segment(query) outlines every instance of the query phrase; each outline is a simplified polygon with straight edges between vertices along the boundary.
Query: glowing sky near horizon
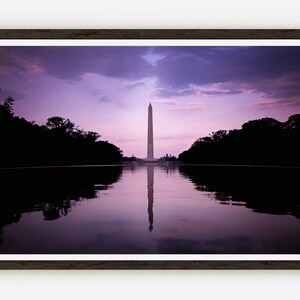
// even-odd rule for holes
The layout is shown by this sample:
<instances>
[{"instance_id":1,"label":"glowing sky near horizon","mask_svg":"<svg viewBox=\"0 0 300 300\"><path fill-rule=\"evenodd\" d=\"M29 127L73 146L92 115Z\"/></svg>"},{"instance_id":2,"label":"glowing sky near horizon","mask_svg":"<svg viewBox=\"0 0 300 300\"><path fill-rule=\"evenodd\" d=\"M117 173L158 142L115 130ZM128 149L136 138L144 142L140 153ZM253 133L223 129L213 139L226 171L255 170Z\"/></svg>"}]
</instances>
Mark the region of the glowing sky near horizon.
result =
<instances>
[{"instance_id":1,"label":"glowing sky near horizon","mask_svg":"<svg viewBox=\"0 0 300 300\"><path fill-rule=\"evenodd\" d=\"M265 117L272 117L285 122L290 115L300 112L300 47L296 46L212 46L159 46L153 47L135 46L0 46L0 102L10 95L16 100L14 108L16 115L43 125L50 116L60 116L68 118L82 129L99 132L102 140L107 140L121 148L126 156L146 157L147 141L147 109L149 102L153 103L154 147L155 157L160 157L167 153L176 155L189 148L195 140L220 129L228 130L238 128L249 120Z\"/></svg>"}]
</instances>

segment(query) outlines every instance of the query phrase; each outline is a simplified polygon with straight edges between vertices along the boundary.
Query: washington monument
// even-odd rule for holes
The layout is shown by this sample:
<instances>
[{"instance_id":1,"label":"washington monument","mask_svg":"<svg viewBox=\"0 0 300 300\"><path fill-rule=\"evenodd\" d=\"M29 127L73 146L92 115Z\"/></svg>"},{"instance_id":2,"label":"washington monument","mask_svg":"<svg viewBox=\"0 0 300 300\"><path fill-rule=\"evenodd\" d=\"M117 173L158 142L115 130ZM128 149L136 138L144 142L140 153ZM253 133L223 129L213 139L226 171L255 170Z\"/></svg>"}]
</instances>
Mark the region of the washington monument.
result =
<instances>
[{"instance_id":1,"label":"washington monument","mask_svg":"<svg viewBox=\"0 0 300 300\"><path fill-rule=\"evenodd\" d=\"M152 107L151 102L148 107L148 135L147 152L147 160L154 160L154 153L153 136L153 120L152 111Z\"/></svg>"}]
</instances>

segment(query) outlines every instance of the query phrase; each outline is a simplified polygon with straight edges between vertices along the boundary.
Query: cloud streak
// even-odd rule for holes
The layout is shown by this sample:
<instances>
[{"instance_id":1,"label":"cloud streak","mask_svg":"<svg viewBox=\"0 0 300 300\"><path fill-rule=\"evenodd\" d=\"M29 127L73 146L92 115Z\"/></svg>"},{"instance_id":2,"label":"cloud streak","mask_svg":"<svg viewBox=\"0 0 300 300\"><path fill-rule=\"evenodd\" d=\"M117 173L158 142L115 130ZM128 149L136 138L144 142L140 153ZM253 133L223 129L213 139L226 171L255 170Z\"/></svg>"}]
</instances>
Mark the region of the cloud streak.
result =
<instances>
[{"instance_id":1,"label":"cloud streak","mask_svg":"<svg viewBox=\"0 0 300 300\"><path fill-rule=\"evenodd\" d=\"M231 95L235 95L243 93L243 91L239 89L233 89L231 90L202 90L200 93L201 95L206 96L214 96Z\"/></svg>"},{"instance_id":2,"label":"cloud streak","mask_svg":"<svg viewBox=\"0 0 300 300\"><path fill-rule=\"evenodd\" d=\"M256 108L263 109L286 107L291 107L289 106L296 107L300 107L300 97L292 97L288 98L284 98L280 99L281 98L270 99L260 100L250 105L251 106Z\"/></svg>"},{"instance_id":3,"label":"cloud streak","mask_svg":"<svg viewBox=\"0 0 300 300\"><path fill-rule=\"evenodd\" d=\"M160 104L164 104L169 105L171 110L203 110L205 109L205 105L203 103L197 102L185 101L181 101L173 99L163 99L161 100L154 100L153 103Z\"/></svg>"},{"instance_id":4,"label":"cloud streak","mask_svg":"<svg viewBox=\"0 0 300 300\"><path fill-rule=\"evenodd\" d=\"M205 109L205 105L201 103L193 102L189 102L185 103L182 103L178 105L171 108L173 110L203 110Z\"/></svg>"}]
</instances>

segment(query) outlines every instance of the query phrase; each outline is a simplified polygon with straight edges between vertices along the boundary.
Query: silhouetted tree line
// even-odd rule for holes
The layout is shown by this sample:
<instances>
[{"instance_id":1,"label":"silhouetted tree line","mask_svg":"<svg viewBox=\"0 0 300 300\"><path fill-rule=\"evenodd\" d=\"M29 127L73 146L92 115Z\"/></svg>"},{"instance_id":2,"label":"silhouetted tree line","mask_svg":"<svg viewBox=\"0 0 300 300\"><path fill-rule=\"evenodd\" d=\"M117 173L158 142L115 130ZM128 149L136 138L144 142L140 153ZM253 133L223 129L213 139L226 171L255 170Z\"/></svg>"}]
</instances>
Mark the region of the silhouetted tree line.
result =
<instances>
[{"instance_id":1,"label":"silhouetted tree line","mask_svg":"<svg viewBox=\"0 0 300 300\"><path fill-rule=\"evenodd\" d=\"M236 129L228 131L222 130L214 132L209 136L197 139L189 150L183 152L178 156L179 160L185 163L224 164L282 165L291 165L300 166L300 114L296 114L289 117L285 123L272 118L264 118L256 120L252 120L242 125L242 129Z\"/></svg>"},{"instance_id":2,"label":"silhouetted tree line","mask_svg":"<svg viewBox=\"0 0 300 300\"><path fill-rule=\"evenodd\" d=\"M97 141L100 136L97 132L84 131L75 126L75 124L68 119L57 116L52 117L47 120L46 124L41 126L14 115L13 109L14 99L9 96L0 107L0 137L1 145L0 166L23 166L46 165L62 165L85 164L100 164L117 163L121 161L122 157L122 151L114 145L105 141Z\"/></svg>"},{"instance_id":3,"label":"silhouetted tree line","mask_svg":"<svg viewBox=\"0 0 300 300\"><path fill-rule=\"evenodd\" d=\"M159 158L159 161L162 162L173 162L177 161L177 159L174 155L168 154L167 154L164 156Z\"/></svg>"}]
</instances>

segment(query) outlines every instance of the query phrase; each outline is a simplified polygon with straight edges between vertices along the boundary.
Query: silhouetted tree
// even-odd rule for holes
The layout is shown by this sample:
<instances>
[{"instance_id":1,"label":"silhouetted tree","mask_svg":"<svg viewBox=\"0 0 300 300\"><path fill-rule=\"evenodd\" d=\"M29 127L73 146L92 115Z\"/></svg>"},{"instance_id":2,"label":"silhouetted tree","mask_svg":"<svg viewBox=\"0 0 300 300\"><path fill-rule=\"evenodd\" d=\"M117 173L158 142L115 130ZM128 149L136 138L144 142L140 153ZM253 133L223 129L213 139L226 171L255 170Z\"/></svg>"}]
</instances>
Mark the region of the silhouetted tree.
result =
<instances>
[{"instance_id":1,"label":"silhouetted tree","mask_svg":"<svg viewBox=\"0 0 300 300\"><path fill-rule=\"evenodd\" d=\"M291 116L290 116L288 120L285 124L285 129L289 132L297 131L300 130L300 114L295 114Z\"/></svg>"},{"instance_id":2,"label":"silhouetted tree","mask_svg":"<svg viewBox=\"0 0 300 300\"><path fill-rule=\"evenodd\" d=\"M159 161L166 162L177 161L177 159L174 155L170 154L166 154L166 155L160 158L159 157Z\"/></svg>"},{"instance_id":3,"label":"silhouetted tree","mask_svg":"<svg viewBox=\"0 0 300 300\"><path fill-rule=\"evenodd\" d=\"M65 119L61 117L57 116L53 116L55 117L48 118L46 125L47 128L52 129L62 129L66 132L73 132L75 126L76 125L69 120L70 119Z\"/></svg>"},{"instance_id":4,"label":"silhouetted tree","mask_svg":"<svg viewBox=\"0 0 300 300\"><path fill-rule=\"evenodd\" d=\"M97 132L87 131L89 132L84 132L83 135L85 140L92 143L96 142L97 140L100 136Z\"/></svg>"},{"instance_id":5,"label":"silhouetted tree","mask_svg":"<svg viewBox=\"0 0 300 300\"><path fill-rule=\"evenodd\" d=\"M13 110L13 105L15 100L11 97L7 97L4 102L3 107L3 109L9 113L9 115L13 116L14 115Z\"/></svg>"}]
</instances>

